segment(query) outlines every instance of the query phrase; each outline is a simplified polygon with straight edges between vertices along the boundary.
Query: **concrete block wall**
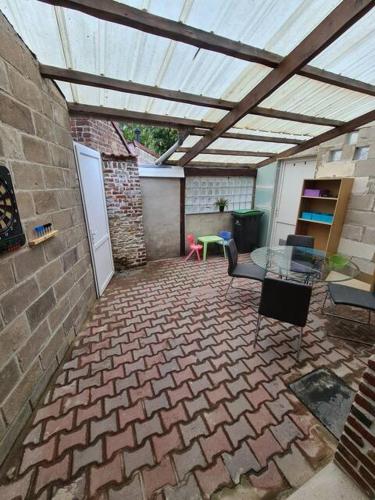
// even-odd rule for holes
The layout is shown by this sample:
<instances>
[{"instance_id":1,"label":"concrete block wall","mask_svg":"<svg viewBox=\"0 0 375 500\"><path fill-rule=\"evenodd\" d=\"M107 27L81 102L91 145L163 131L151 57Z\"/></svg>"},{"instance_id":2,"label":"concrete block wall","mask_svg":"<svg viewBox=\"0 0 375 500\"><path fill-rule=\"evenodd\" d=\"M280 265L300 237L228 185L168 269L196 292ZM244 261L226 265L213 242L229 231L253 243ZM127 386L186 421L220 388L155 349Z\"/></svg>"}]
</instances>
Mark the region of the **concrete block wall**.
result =
<instances>
[{"instance_id":1,"label":"concrete block wall","mask_svg":"<svg viewBox=\"0 0 375 500\"><path fill-rule=\"evenodd\" d=\"M110 233L115 269L120 272L124 269L146 264L146 252L142 214L143 205L135 145L126 142L121 132L115 123L108 121L104 121L86 118L71 118L71 129L74 140L102 153L103 173Z\"/></svg>"},{"instance_id":2,"label":"concrete block wall","mask_svg":"<svg viewBox=\"0 0 375 500\"><path fill-rule=\"evenodd\" d=\"M95 296L92 269L74 158L66 103L54 84L41 78L36 61L5 18L0 14L0 163L10 169L22 224L28 239L33 237L32 227L51 222L60 234L34 249L26 245L16 252L0 254L0 463L4 459L29 416L48 382L85 319Z\"/></svg>"},{"instance_id":3,"label":"concrete block wall","mask_svg":"<svg viewBox=\"0 0 375 500\"><path fill-rule=\"evenodd\" d=\"M364 374L358 391L356 395L343 432L341 436L335 456L335 461L363 490L370 498L375 498L375 355L369 358L367 369Z\"/></svg>"},{"instance_id":4,"label":"concrete block wall","mask_svg":"<svg viewBox=\"0 0 375 500\"><path fill-rule=\"evenodd\" d=\"M357 263L363 273L369 276L373 275L375 271L375 126L359 128L357 141L353 144L349 144L349 134L341 136L320 146L317 155L317 177L343 177L347 176L354 177L354 183L338 250L345 254L353 256L353 260ZM369 146L368 158L364 160L354 160L355 148ZM340 161L329 161L329 153L335 149L342 149L342 157Z\"/></svg>"}]
</instances>

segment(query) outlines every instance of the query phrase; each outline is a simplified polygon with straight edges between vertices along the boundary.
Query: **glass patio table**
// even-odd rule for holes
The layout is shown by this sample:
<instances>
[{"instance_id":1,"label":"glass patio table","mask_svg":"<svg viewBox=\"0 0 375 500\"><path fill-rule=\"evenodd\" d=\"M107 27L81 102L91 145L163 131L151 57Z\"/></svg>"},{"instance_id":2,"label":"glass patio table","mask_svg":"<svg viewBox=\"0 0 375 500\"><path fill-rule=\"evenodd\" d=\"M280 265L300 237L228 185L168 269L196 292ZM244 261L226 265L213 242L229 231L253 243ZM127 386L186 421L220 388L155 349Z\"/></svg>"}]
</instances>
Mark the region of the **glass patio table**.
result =
<instances>
[{"instance_id":1,"label":"glass patio table","mask_svg":"<svg viewBox=\"0 0 375 500\"><path fill-rule=\"evenodd\" d=\"M352 279L358 276L360 272L359 268L349 257L336 253L331 253L311 248L287 246L277 246L273 247L262 247L251 252L251 257L254 263L267 271L283 277L297 277L302 278L307 283L316 281L335 282L340 282Z\"/></svg>"}]
</instances>

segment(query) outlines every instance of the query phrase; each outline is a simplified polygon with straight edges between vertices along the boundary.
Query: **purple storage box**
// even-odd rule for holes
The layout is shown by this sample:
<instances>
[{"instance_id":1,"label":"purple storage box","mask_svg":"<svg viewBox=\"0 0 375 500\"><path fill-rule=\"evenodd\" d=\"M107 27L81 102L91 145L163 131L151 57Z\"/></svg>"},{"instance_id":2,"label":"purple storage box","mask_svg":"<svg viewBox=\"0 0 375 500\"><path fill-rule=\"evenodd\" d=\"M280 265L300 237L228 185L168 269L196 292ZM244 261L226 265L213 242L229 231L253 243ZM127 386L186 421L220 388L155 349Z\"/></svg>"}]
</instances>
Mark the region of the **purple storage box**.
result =
<instances>
[{"instance_id":1,"label":"purple storage box","mask_svg":"<svg viewBox=\"0 0 375 500\"><path fill-rule=\"evenodd\" d=\"M321 196L321 190L319 189L305 189L304 192L304 196L308 196L319 197Z\"/></svg>"}]
</instances>

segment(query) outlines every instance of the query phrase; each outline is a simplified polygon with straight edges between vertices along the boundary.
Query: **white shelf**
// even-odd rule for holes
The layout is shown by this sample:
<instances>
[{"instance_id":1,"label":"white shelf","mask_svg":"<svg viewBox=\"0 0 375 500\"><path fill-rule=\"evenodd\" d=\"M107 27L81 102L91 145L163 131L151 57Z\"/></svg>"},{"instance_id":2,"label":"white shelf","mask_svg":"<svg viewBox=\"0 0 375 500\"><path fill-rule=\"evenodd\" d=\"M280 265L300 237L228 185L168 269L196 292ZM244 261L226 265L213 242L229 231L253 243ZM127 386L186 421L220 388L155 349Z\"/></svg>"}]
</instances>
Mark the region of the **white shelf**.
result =
<instances>
[{"instance_id":1,"label":"white shelf","mask_svg":"<svg viewBox=\"0 0 375 500\"><path fill-rule=\"evenodd\" d=\"M333 224L331 223L320 221L312 220L310 219L298 218L299 221L307 222L330 226Z\"/></svg>"},{"instance_id":2,"label":"white shelf","mask_svg":"<svg viewBox=\"0 0 375 500\"><path fill-rule=\"evenodd\" d=\"M334 197L326 197L318 196L320 197L314 196L304 196L303 194L302 198L311 199L328 200L332 200L337 201L338 198Z\"/></svg>"}]
</instances>

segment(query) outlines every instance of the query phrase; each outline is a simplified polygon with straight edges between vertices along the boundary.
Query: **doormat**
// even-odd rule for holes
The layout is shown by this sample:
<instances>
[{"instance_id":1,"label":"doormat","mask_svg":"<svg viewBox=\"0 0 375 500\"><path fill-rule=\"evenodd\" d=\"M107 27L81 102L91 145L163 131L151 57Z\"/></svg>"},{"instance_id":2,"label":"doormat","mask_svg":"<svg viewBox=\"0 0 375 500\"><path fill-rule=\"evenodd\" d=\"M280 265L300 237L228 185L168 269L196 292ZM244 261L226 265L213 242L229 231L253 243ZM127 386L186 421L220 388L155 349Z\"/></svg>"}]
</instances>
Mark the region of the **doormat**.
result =
<instances>
[{"instance_id":1,"label":"doormat","mask_svg":"<svg viewBox=\"0 0 375 500\"><path fill-rule=\"evenodd\" d=\"M340 438L355 395L355 393L343 380L327 369L322 368L316 370L289 384L289 388L293 391L297 398L300 399L313 415L338 439Z\"/></svg>"}]
</instances>

